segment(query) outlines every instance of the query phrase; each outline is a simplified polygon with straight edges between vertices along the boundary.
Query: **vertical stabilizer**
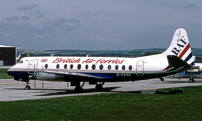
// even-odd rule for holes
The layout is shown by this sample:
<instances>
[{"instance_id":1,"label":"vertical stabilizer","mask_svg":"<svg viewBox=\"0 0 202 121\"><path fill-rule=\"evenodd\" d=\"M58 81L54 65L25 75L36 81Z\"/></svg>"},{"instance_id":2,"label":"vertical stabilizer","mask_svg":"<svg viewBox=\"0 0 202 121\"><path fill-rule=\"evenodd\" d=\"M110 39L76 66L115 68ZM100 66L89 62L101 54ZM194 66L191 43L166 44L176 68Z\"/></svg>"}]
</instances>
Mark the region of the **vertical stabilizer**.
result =
<instances>
[{"instance_id":1,"label":"vertical stabilizer","mask_svg":"<svg viewBox=\"0 0 202 121\"><path fill-rule=\"evenodd\" d=\"M182 28L178 28L180 29L177 29L174 33L172 41L169 47L163 54L166 55L175 55L182 59L182 60L186 62L190 65L192 66L194 65L194 61L195 59L193 55L192 54L192 53L188 37L186 30Z\"/></svg>"}]
</instances>

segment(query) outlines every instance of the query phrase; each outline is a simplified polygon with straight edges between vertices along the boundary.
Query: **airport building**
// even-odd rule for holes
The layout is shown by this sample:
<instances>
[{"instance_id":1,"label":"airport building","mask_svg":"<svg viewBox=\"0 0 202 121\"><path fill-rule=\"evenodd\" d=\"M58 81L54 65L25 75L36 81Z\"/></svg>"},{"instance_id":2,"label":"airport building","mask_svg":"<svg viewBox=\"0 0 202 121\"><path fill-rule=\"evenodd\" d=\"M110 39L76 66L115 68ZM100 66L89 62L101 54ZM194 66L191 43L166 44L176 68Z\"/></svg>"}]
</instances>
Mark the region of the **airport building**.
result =
<instances>
[{"instance_id":1,"label":"airport building","mask_svg":"<svg viewBox=\"0 0 202 121\"><path fill-rule=\"evenodd\" d=\"M16 64L16 47L14 46L10 46L0 45L0 66L11 66Z\"/></svg>"}]
</instances>

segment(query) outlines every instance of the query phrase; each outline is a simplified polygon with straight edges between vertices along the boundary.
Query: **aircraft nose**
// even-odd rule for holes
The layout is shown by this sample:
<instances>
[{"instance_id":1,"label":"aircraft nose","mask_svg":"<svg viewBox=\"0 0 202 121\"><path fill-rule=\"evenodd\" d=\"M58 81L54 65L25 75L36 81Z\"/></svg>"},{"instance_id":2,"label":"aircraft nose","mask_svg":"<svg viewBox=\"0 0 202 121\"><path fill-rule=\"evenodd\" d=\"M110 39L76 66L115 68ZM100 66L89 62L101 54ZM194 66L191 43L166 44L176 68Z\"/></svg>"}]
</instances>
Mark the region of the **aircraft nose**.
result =
<instances>
[{"instance_id":1,"label":"aircraft nose","mask_svg":"<svg viewBox=\"0 0 202 121\"><path fill-rule=\"evenodd\" d=\"M26 81L26 83L29 79L29 75L27 71L23 71L17 70L10 68L11 69L7 70L7 74L15 78L13 79L15 80L22 81Z\"/></svg>"},{"instance_id":2,"label":"aircraft nose","mask_svg":"<svg viewBox=\"0 0 202 121\"><path fill-rule=\"evenodd\" d=\"M13 72L12 73L11 68L7 70L7 74L14 77Z\"/></svg>"}]
</instances>

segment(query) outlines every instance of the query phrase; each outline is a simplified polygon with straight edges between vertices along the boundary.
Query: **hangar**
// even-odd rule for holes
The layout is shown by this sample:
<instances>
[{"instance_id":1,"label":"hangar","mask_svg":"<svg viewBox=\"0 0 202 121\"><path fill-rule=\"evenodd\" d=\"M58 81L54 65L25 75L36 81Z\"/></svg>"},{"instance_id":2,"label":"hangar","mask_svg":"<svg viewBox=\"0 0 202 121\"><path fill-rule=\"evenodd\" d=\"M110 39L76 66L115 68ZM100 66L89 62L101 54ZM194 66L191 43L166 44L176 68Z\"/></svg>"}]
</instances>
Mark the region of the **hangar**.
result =
<instances>
[{"instance_id":1,"label":"hangar","mask_svg":"<svg viewBox=\"0 0 202 121\"><path fill-rule=\"evenodd\" d=\"M16 64L16 48L17 47L13 46L0 45L0 67L5 66L11 66Z\"/></svg>"}]
</instances>

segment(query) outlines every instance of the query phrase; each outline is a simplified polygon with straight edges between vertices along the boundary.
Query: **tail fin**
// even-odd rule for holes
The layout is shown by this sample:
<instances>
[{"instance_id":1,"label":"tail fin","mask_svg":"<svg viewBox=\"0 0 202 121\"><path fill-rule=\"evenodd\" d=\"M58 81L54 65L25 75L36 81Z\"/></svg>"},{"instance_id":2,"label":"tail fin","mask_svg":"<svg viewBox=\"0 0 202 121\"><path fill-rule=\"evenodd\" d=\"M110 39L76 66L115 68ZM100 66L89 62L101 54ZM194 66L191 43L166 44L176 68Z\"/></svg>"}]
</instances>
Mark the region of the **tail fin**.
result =
<instances>
[{"instance_id":1,"label":"tail fin","mask_svg":"<svg viewBox=\"0 0 202 121\"><path fill-rule=\"evenodd\" d=\"M194 64L195 57L192 54L191 48L189 42L188 36L186 30L182 28L178 28L180 29L177 29L174 33L172 41L169 47L163 54L167 56L168 55L175 55L177 56L190 65L193 66Z\"/></svg>"}]
</instances>

